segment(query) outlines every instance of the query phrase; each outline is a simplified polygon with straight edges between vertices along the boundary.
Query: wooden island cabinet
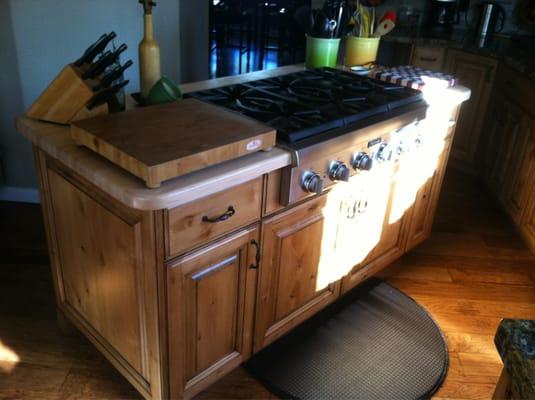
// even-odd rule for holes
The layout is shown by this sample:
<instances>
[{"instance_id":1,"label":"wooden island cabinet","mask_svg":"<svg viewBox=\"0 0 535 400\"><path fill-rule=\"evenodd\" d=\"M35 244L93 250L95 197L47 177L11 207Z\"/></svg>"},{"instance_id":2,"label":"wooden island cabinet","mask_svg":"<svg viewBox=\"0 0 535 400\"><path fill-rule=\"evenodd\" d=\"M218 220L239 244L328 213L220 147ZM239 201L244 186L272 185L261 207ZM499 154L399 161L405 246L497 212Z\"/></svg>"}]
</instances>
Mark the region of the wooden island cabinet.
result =
<instances>
[{"instance_id":1,"label":"wooden island cabinet","mask_svg":"<svg viewBox=\"0 0 535 400\"><path fill-rule=\"evenodd\" d=\"M392 162L379 166L373 176L357 173L346 183L288 206L280 205L281 172L292 160L283 149L254 154L212 170L164 184L160 189L148 189L128 174L72 142L68 128L48 125L23 117L18 119L18 129L33 141L59 313L77 326L146 399L191 398L262 349L386 266L429 236L452 139L460 102L466 99L466 94L434 125L421 125L426 139ZM534 216L526 224L526 229L534 229Z\"/></svg>"}]
</instances>

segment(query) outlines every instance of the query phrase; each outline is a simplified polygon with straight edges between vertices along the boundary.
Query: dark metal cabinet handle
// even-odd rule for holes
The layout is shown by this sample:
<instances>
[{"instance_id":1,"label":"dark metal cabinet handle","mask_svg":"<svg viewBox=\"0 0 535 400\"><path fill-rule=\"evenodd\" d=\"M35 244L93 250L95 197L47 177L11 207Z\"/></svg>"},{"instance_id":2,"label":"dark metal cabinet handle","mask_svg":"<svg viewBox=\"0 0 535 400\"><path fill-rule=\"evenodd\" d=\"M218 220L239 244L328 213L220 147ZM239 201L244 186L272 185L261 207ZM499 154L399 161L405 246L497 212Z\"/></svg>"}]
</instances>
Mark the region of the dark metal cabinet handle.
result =
<instances>
[{"instance_id":1,"label":"dark metal cabinet handle","mask_svg":"<svg viewBox=\"0 0 535 400\"><path fill-rule=\"evenodd\" d=\"M236 212L233 206L229 206L227 211L223 214L217 217L211 218L207 216L203 216L202 219L203 222L216 223L225 221L232 217Z\"/></svg>"},{"instance_id":2,"label":"dark metal cabinet handle","mask_svg":"<svg viewBox=\"0 0 535 400\"><path fill-rule=\"evenodd\" d=\"M421 62L422 61L431 62L436 62L437 60L437 58L427 57L422 57L424 56L420 57Z\"/></svg>"},{"instance_id":3,"label":"dark metal cabinet handle","mask_svg":"<svg viewBox=\"0 0 535 400\"><path fill-rule=\"evenodd\" d=\"M261 255L260 252L260 248L259 244L256 240L252 239L250 243L251 245L255 246L256 250L255 260L255 264L251 264L249 267L249 268L254 269L258 269L259 267Z\"/></svg>"}]
</instances>

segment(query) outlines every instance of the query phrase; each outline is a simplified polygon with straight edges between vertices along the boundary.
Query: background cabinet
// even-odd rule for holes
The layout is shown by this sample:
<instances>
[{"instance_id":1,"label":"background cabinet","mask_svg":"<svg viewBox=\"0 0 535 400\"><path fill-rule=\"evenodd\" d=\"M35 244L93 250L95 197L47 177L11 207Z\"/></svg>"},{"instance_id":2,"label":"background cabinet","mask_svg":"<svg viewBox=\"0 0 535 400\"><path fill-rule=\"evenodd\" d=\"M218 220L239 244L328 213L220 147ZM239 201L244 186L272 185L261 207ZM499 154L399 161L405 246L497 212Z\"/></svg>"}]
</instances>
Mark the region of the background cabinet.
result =
<instances>
[{"instance_id":1,"label":"background cabinet","mask_svg":"<svg viewBox=\"0 0 535 400\"><path fill-rule=\"evenodd\" d=\"M239 365L250 356L252 349L253 314L256 289L258 229L250 228L180 258L167 267L169 338L169 357L171 392L171 397L191 396ZM179 391L184 387L184 394Z\"/></svg>"},{"instance_id":2,"label":"background cabinet","mask_svg":"<svg viewBox=\"0 0 535 400\"><path fill-rule=\"evenodd\" d=\"M417 67L430 70L439 72L442 71L445 59L446 49L443 47L415 46L414 46L411 60L411 64Z\"/></svg>"},{"instance_id":3,"label":"background cabinet","mask_svg":"<svg viewBox=\"0 0 535 400\"><path fill-rule=\"evenodd\" d=\"M473 163L478 146L487 107L495 73L497 61L493 59L474 55L460 51L448 50L445 66L445 71L455 76L458 80L460 85L470 88L471 92L471 96L469 100L463 104L460 114L451 156L456 160L455 165L467 170L473 171Z\"/></svg>"},{"instance_id":4,"label":"background cabinet","mask_svg":"<svg viewBox=\"0 0 535 400\"><path fill-rule=\"evenodd\" d=\"M334 257L334 247L336 227L336 214L338 210L338 202L335 195L326 194L265 221L262 226L263 235L262 246L262 257L259 281L259 290L256 311L255 336L254 350L257 351L285 333L336 299L339 294L339 284L333 274L337 273Z\"/></svg>"}]
</instances>

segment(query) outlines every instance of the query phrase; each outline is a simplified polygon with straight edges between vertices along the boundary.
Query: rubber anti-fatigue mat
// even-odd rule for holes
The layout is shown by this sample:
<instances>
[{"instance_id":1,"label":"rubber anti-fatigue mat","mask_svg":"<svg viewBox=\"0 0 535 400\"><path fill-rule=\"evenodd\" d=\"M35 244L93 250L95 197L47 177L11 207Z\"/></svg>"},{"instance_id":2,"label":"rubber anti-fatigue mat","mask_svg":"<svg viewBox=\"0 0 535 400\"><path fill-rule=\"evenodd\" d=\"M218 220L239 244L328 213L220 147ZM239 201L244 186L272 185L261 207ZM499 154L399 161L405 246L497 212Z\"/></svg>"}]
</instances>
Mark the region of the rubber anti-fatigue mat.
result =
<instances>
[{"instance_id":1,"label":"rubber anti-fatigue mat","mask_svg":"<svg viewBox=\"0 0 535 400\"><path fill-rule=\"evenodd\" d=\"M351 295L346 297L294 331L256 354L246 365L247 369L274 393L284 398L325 400L362 399L414 399L429 398L440 386L445 378L448 368L448 350L443 334L426 310L409 297L382 281L375 279L365 283Z\"/></svg>"}]
</instances>

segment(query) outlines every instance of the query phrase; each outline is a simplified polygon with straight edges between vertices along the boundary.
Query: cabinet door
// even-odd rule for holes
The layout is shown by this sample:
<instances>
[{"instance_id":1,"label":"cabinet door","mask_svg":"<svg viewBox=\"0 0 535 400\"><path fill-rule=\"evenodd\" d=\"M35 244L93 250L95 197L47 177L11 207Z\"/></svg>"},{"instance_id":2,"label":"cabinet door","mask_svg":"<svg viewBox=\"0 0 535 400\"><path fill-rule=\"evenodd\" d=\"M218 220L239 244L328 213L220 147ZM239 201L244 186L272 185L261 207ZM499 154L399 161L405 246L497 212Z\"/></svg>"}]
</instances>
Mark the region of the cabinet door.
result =
<instances>
[{"instance_id":1,"label":"cabinet door","mask_svg":"<svg viewBox=\"0 0 535 400\"><path fill-rule=\"evenodd\" d=\"M502 199L507 211L515 222L519 225L523 212L526 208L529 195L534 183L533 178L535 174L535 121L525 115L519 125L515 141L510 151L510 160L508 169L504 173L504 192Z\"/></svg>"},{"instance_id":2,"label":"cabinet door","mask_svg":"<svg viewBox=\"0 0 535 400\"><path fill-rule=\"evenodd\" d=\"M258 236L256 227L247 230L243 230L227 238L178 259L167 267L167 277L169 336L169 357L171 397L190 397L242 363L250 356L252 348L252 330L257 268L255 257L258 245Z\"/></svg>"},{"instance_id":3,"label":"cabinet door","mask_svg":"<svg viewBox=\"0 0 535 400\"><path fill-rule=\"evenodd\" d=\"M484 127L485 133L481 141L481 154L479 158L479 171L489 186L492 178L492 173L495 163L495 159L499 148L499 144L503 137L506 129L507 117L507 103L499 100L496 93L495 93L488 109L488 116L486 119Z\"/></svg>"},{"instance_id":4,"label":"cabinet door","mask_svg":"<svg viewBox=\"0 0 535 400\"><path fill-rule=\"evenodd\" d=\"M491 163L489 172L490 174L488 181L489 185L499 199L503 199L508 181L510 180L510 175L514 166L514 157L518 156L515 151L515 146L519 138L519 134L521 131L521 124L522 114L517 110L515 106L505 101L502 107L504 118L504 125L495 132L499 135L494 142L494 149L488 149L492 154L489 161Z\"/></svg>"},{"instance_id":5,"label":"cabinet door","mask_svg":"<svg viewBox=\"0 0 535 400\"><path fill-rule=\"evenodd\" d=\"M259 291L256 310L255 337L254 349L257 351L282 335L336 299L339 294L339 272L334 261L333 253L338 207L336 196L331 192L265 221L262 227L262 257L259 281Z\"/></svg>"},{"instance_id":6,"label":"cabinet door","mask_svg":"<svg viewBox=\"0 0 535 400\"><path fill-rule=\"evenodd\" d=\"M336 244L336 255L337 263L345 275L342 284L342 292L348 291L402 254L404 247L402 231L404 223L403 213L395 213L394 209L395 187L392 165L378 167L371 173L358 174L351 180L341 201L340 212Z\"/></svg>"},{"instance_id":7,"label":"cabinet door","mask_svg":"<svg viewBox=\"0 0 535 400\"><path fill-rule=\"evenodd\" d=\"M487 107L496 67L496 60L457 51L448 51L445 70L455 76L458 80L460 85L468 87L471 91L471 96L469 100L463 104L460 114L452 150L452 157L459 161L455 165L470 168L473 161L477 148Z\"/></svg>"},{"instance_id":8,"label":"cabinet door","mask_svg":"<svg viewBox=\"0 0 535 400\"><path fill-rule=\"evenodd\" d=\"M535 253L535 185L533 185L533 181L535 181L535 176L532 175L531 178L532 183L531 186L531 192L528 201L527 207L523 216L520 227L523 236L526 241L533 252Z\"/></svg>"}]
</instances>

